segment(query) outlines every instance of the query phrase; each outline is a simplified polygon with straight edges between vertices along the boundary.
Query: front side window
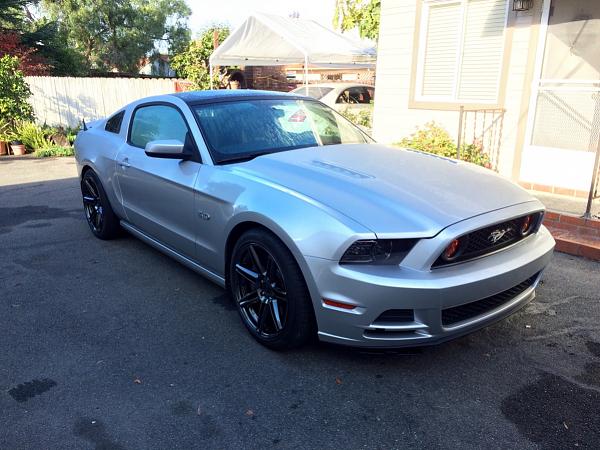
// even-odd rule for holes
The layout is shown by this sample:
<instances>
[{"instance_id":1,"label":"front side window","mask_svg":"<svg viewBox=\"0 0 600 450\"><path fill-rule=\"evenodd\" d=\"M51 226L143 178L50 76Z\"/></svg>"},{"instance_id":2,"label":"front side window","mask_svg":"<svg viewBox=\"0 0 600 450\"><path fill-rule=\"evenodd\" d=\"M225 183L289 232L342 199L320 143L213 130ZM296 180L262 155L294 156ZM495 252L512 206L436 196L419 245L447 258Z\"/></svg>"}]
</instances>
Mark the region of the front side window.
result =
<instances>
[{"instance_id":1,"label":"front side window","mask_svg":"<svg viewBox=\"0 0 600 450\"><path fill-rule=\"evenodd\" d=\"M478 103L497 103L504 52L504 34L507 18L507 0L422 0L423 4L420 27L419 60L417 67L416 100L426 101Z\"/></svg>"},{"instance_id":2,"label":"front side window","mask_svg":"<svg viewBox=\"0 0 600 450\"><path fill-rule=\"evenodd\" d=\"M291 99L274 99L272 100L247 100L197 105L192 107L209 148L216 163L248 159L258 155L306 147L336 144L365 143L370 139L344 118L329 108L317 102Z\"/></svg>"},{"instance_id":3,"label":"front side window","mask_svg":"<svg viewBox=\"0 0 600 450\"><path fill-rule=\"evenodd\" d=\"M186 123L180 112L176 108L165 105L150 105L140 107L134 112L134 116L132 120L130 135L130 144L136 147L145 148L147 143L156 140L177 140L185 144L188 131Z\"/></svg>"}]
</instances>

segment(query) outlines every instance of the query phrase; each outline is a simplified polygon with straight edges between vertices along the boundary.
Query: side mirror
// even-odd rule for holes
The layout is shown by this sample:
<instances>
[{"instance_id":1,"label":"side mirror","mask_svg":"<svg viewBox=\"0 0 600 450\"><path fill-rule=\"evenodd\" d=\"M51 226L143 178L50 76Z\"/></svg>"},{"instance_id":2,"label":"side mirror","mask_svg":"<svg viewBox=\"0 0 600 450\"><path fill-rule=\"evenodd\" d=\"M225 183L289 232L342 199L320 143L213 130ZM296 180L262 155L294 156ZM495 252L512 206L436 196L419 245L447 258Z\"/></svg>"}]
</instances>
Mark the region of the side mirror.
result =
<instances>
[{"instance_id":1,"label":"side mirror","mask_svg":"<svg viewBox=\"0 0 600 450\"><path fill-rule=\"evenodd\" d=\"M186 150L184 145L185 144L178 140L155 140L147 143L145 147L145 153L150 157L176 159L188 159L191 155Z\"/></svg>"}]
</instances>

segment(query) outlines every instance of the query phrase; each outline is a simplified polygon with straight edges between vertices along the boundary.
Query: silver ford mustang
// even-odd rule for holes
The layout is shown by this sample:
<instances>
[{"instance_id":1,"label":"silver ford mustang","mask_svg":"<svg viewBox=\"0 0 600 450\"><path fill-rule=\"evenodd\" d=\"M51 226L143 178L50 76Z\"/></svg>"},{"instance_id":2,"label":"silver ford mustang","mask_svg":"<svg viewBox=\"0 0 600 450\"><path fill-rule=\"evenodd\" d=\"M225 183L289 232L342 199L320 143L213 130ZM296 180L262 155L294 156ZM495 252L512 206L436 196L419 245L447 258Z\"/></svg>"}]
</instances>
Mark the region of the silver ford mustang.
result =
<instances>
[{"instance_id":1,"label":"silver ford mustang","mask_svg":"<svg viewBox=\"0 0 600 450\"><path fill-rule=\"evenodd\" d=\"M85 214L92 233L102 239L114 238L122 228L227 289L250 333L262 344L275 349L295 348L317 334L321 340L342 344L382 348L433 344L463 335L509 315L531 300L542 272L552 256L554 240L542 224L543 205L519 187L485 169L428 154L377 145L369 137L324 104L304 96L257 91L204 91L146 98L130 104L107 119L92 122L77 136L75 147Z\"/></svg>"}]
</instances>

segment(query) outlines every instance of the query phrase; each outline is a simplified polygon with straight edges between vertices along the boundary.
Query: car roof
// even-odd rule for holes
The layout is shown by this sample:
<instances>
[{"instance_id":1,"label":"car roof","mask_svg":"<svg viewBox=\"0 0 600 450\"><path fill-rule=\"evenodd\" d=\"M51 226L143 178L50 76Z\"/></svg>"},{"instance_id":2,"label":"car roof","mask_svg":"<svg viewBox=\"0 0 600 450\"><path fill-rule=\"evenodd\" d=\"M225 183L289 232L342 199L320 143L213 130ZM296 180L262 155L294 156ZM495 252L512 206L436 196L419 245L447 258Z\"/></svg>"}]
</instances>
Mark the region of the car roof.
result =
<instances>
[{"instance_id":1,"label":"car roof","mask_svg":"<svg viewBox=\"0 0 600 450\"><path fill-rule=\"evenodd\" d=\"M281 98L290 99L294 98L301 99L312 99L306 96L292 93L287 93L275 91L238 89L240 90L213 90L193 91L171 94L181 99L189 104L194 104L211 103L225 101L231 101L249 99L274 99Z\"/></svg>"}]
</instances>

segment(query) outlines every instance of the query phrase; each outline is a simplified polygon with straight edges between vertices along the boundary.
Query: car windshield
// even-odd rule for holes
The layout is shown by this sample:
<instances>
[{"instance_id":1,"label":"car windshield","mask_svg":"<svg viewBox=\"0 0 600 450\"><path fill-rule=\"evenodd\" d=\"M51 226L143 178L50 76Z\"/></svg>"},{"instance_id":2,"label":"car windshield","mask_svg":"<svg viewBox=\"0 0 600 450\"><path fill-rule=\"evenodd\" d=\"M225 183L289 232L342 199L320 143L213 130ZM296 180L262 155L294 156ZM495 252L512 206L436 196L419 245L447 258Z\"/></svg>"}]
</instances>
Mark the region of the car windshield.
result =
<instances>
[{"instance_id":1,"label":"car windshield","mask_svg":"<svg viewBox=\"0 0 600 450\"><path fill-rule=\"evenodd\" d=\"M333 87L315 86L303 86L293 90L292 92L297 94L302 95L308 96L316 99L320 99L333 90Z\"/></svg>"},{"instance_id":2,"label":"car windshield","mask_svg":"<svg viewBox=\"0 0 600 450\"><path fill-rule=\"evenodd\" d=\"M369 138L351 123L328 107L315 101L306 101L295 99L268 99L254 100L245 100L196 105L192 106L214 162L221 163L248 160L264 154L307 147L341 144L353 144L370 142Z\"/></svg>"}]
</instances>

